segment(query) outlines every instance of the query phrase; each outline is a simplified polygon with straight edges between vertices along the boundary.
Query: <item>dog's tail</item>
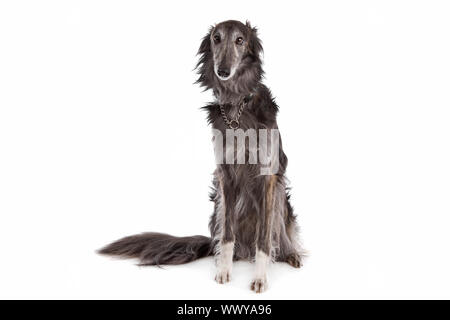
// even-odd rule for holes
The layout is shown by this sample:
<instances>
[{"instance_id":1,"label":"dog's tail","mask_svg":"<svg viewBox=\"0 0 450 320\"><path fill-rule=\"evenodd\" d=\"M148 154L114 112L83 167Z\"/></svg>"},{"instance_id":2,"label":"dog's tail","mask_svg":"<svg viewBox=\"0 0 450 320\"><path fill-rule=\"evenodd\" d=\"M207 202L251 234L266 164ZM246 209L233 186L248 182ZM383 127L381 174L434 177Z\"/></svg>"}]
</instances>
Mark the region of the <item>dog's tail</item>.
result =
<instances>
[{"instance_id":1,"label":"dog's tail","mask_svg":"<svg viewBox=\"0 0 450 320\"><path fill-rule=\"evenodd\" d=\"M126 258L139 258L139 265L174 265L183 264L207 256L213 255L213 240L208 237L197 235L198 236L177 237L166 234L150 232L134 235L123 238L116 241L99 250L98 253L107 255L120 256Z\"/></svg>"}]
</instances>

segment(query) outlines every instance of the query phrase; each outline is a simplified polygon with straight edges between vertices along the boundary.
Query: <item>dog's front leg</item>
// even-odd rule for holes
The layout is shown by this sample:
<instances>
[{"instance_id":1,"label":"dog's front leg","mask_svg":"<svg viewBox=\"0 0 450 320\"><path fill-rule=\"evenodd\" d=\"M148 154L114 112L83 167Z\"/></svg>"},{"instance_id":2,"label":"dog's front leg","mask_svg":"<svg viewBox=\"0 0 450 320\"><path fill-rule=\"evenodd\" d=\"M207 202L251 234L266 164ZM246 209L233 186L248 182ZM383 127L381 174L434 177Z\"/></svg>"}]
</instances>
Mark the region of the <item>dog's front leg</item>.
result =
<instances>
[{"instance_id":1,"label":"dog's front leg","mask_svg":"<svg viewBox=\"0 0 450 320\"><path fill-rule=\"evenodd\" d=\"M265 178L264 187L264 196L261 202L259 219L258 223L256 244L255 263L254 277L251 283L251 289L257 293L264 292L267 288L267 268L271 260L272 232L274 209L274 193L277 180L277 176L273 175Z\"/></svg>"},{"instance_id":2,"label":"dog's front leg","mask_svg":"<svg viewBox=\"0 0 450 320\"><path fill-rule=\"evenodd\" d=\"M233 260L235 240L233 229L233 213L234 207L232 204L234 198L233 194L229 193L225 196L222 182L220 186L221 198L221 202L219 215L219 220L221 232L220 238L217 247L217 272L215 278L216 281L221 284L231 281L231 276Z\"/></svg>"}]
</instances>

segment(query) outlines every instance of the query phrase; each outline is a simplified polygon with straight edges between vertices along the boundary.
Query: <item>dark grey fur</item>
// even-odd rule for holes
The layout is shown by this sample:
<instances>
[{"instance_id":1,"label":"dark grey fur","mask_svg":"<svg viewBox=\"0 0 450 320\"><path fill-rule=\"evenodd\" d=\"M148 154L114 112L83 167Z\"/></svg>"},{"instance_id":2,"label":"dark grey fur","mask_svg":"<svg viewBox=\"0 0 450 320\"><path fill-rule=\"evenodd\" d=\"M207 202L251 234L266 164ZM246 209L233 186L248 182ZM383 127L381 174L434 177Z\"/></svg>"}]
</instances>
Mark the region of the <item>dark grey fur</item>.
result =
<instances>
[{"instance_id":1,"label":"dark grey fur","mask_svg":"<svg viewBox=\"0 0 450 320\"><path fill-rule=\"evenodd\" d=\"M235 242L234 259L253 259L257 248L278 261L285 261L295 267L301 267L301 249L297 239L297 228L294 214L290 204L284 174L288 163L280 142L278 174L271 176L261 176L259 164L230 165L226 164L218 165L214 174L213 189L211 199L214 203L214 212L209 222L211 238L201 236L187 237L175 237L158 233L148 233L123 238L98 251L105 254L139 258L142 265L176 264L185 263L205 256L212 255L217 244ZM244 130L251 128L256 129L278 129L276 118L278 108L269 90L261 81L263 73L260 57L262 47L255 28L237 21L226 21L211 28L208 34L204 37L198 52L200 58L197 66L199 73L198 83L207 89L212 89L217 101L204 107L208 115L208 121L214 129L221 130L225 134L226 126L220 114L219 103L223 105L230 118L236 115L241 99L246 99L248 103L240 119L240 128ZM222 80L218 73L219 68L225 74L235 71L228 80ZM238 44L237 36L244 41ZM220 36L220 41L216 40L216 35Z\"/></svg>"},{"instance_id":2,"label":"dark grey fur","mask_svg":"<svg viewBox=\"0 0 450 320\"><path fill-rule=\"evenodd\" d=\"M164 265L173 264L171 265L183 264L212 254L211 238L202 236L175 237L170 235L159 233L143 233L141 234L123 238L107 246L98 252L102 254L117 255L128 258L138 258L140 262L139 265Z\"/></svg>"}]
</instances>

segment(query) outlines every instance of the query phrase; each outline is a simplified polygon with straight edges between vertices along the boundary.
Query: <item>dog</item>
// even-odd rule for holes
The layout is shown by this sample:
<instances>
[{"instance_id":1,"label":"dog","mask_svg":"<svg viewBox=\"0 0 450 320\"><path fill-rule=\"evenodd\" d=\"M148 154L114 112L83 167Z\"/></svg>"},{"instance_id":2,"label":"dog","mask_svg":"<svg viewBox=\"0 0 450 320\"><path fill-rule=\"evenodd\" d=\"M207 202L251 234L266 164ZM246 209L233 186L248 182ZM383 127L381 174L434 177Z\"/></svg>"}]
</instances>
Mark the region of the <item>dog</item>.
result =
<instances>
[{"instance_id":1,"label":"dog","mask_svg":"<svg viewBox=\"0 0 450 320\"><path fill-rule=\"evenodd\" d=\"M99 250L99 253L139 259L139 265L174 265L186 263L204 257L214 255L216 259L217 271L214 279L221 284L231 281L233 260L253 260L255 265L254 274L250 287L256 294L267 290L267 267L271 261L286 262L296 268L301 268L304 252L299 242L296 218L289 200L290 196L286 183L285 173L288 161L283 151L279 135L273 134L267 139L272 151L266 160L274 160L267 166L261 163L255 162L255 151L267 150L267 145L263 148L262 141L268 136L267 131L278 132L276 119L278 108L270 91L262 82L263 74L261 55L263 49L256 30L248 21L244 24L238 21L230 20L214 25L202 40L198 53L200 57L196 67L199 75L197 83L206 90L211 89L216 101L203 107L207 114L208 122L213 128L215 142L225 135L232 138L231 148L227 140L227 148L223 148L223 144L215 144L217 165L213 180L213 190L209 198L214 202L214 210L209 223L211 237L201 236L179 237L153 232L130 236L116 241ZM236 163L222 160L242 156L246 159L253 158L247 163ZM243 149L234 145L235 138L243 140ZM258 136L249 134L258 130L266 133ZM250 151L252 142L257 141L256 149Z\"/></svg>"}]
</instances>

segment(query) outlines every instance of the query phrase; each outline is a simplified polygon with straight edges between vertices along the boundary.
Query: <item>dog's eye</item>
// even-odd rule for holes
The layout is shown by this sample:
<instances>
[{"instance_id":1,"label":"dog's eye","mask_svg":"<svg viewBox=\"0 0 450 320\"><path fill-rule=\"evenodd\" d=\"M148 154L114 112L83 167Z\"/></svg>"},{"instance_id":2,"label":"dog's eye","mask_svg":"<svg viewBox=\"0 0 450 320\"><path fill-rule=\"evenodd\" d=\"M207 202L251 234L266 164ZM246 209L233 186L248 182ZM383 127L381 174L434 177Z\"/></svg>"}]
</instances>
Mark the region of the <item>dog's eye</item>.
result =
<instances>
[{"instance_id":1,"label":"dog's eye","mask_svg":"<svg viewBox=\"0 0 450 320\"><path fill-rule=\"evenodd\" d=\"M238 37L236 40L236 44L241 45L243 44L244 40L242 37Z\"/></svg>"},{"instance_id":2,"label":"dog's eye","mask_svg":"<svg viewBox=\"0 0 450 320\"><path fill-rule=\"evenodd\" d=\"M220 35L216 34L213 38L215 43L220 43L221 40Z\"/></svg>"}]
</instances>

